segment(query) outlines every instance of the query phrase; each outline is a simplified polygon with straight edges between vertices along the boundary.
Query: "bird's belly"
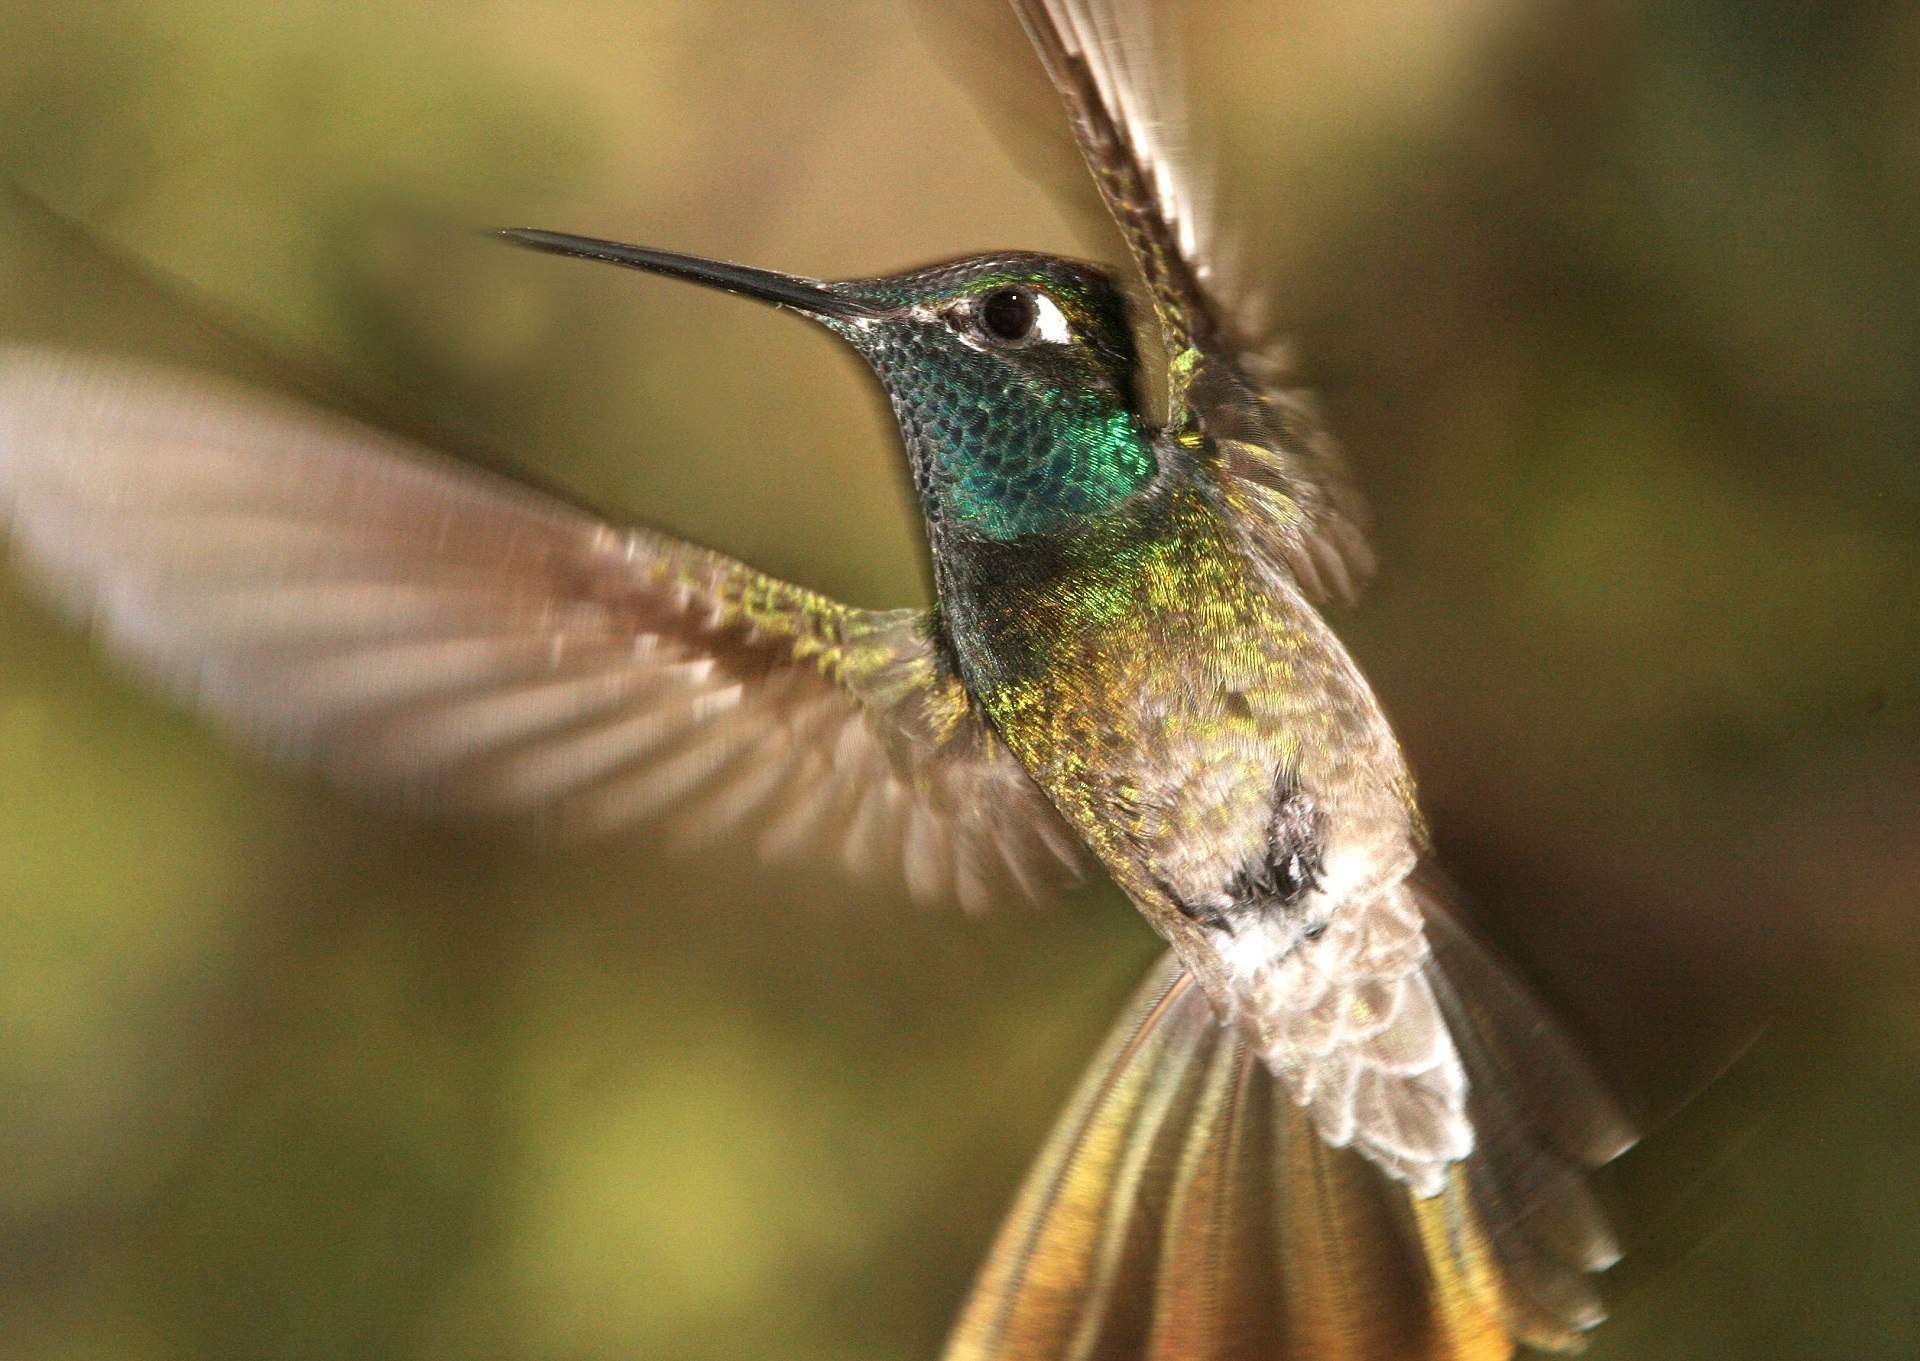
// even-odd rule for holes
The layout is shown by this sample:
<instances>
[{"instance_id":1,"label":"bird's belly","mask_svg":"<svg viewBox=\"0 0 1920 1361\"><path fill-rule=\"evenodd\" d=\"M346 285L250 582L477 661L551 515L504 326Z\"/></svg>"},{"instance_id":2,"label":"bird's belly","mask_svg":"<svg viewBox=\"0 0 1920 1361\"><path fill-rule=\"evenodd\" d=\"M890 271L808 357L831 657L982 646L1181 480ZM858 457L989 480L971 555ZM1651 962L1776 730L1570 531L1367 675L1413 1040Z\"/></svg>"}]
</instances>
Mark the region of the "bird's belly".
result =
<instances>
[{"instance_id":1,"label":"bird's belly","mask_svg":"<svg viewBox=\"0 0 1920 1361\"><path fill-rule=\"evenodd\" d=\"M1235 685L1210 685L1191 675L1177 675L1138 691L1090 721L1107 723L1101 753L1084 771L1084 798L1108 831L1115 852L1186 902L1217 889L1236 865L1264 844L1277 792L1287 780L1297 746L1296 735L1250 708Z\"/></svg>"},{"instance_id":2,"label":"bird's belly","mask_svg":"<svg viewBox=\"0 0 1920 1361\"><path fill-rule=\"evenodd\" d=\"M1061 629L1046 640L1047 664L985 698L989 714L1011 748L1131 895L1192 911L1223 900L1240 880L1260 878L1272 853L1277 811L1286 800L1306 801L1357 882L1404 871L1415 841L1410 782L1387 723L1345 651L1309 607L1244 597L1226 610L1215 599L1197 607L1175 599L1158 611L1132 610L1116 626Z\"/></svg>"}]
</instances>

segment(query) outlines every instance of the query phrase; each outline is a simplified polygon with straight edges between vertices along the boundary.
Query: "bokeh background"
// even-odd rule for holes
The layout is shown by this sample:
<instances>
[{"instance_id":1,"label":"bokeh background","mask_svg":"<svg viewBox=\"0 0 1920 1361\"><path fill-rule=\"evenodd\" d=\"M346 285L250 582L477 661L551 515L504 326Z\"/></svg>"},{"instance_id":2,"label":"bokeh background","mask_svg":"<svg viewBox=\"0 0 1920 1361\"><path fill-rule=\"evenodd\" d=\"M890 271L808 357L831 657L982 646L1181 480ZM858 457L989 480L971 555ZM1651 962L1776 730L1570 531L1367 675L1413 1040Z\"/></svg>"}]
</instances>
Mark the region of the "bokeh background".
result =
<instances>
[{"instance_id":1,"label":"bokeh background","mask_svg":"<svg viewBox=\"0 0 1920 1361\"><path fill-rule=\"evenodd\" d=\"M1911 1358L1920 1350L1920 4L1767 0L1238 0L1193 7L1190 61L1230 212L1373 496L1384 574L1362 605L1335 618L1403 727L1451 868L1648 1123L1646 1141L1601 1179L1629 1246L1594 1358ZM0 1358L197 1358L930 1358L1021 1170L1154 942L1109 887L975 921L918 911L827 866L776 867L647 839L562 851L495 829L412 827L234 755L124 684L8 581L0 583ZM890 431L856 362L799 321L713 294L507 250L474 229L519 223L607 235L823 275L873 273L994 246L1086 251L1069 148L1014 30L992 5L563 0L391 4L0 2L0 171L86 230L0 198L0 335L158 355L307 391L512 462L585 497L867 605L926 600L921 551Z\"/></svg>"}]
</instances>

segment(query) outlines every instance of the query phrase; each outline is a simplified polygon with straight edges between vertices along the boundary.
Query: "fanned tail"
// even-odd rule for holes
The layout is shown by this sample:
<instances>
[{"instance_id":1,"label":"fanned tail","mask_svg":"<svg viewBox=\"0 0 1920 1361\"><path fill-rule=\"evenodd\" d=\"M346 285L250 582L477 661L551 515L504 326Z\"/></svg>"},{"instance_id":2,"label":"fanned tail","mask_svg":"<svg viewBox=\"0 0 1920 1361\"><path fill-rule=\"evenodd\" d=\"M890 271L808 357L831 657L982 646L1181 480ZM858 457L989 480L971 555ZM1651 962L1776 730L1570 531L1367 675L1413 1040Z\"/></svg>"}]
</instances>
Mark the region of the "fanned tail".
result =
<instances>
[{"instance_id":1,"label":"fanned tail","mask_svg":"<svg viewBox=\"0 0 1920 1361\"><path fill-rule=\"evenodd\" d=\"M1572 1049L1526 992L1438 906L1427 888L1433 981L1468 1067L1478 1147L1450 1169L1441 1192L1423 1199L1349 1148L1329 1147L1236 1029L1221 1027L1205 994L1170 956L1153 970L1105 1044L1027 1179L953 1331L943 1361L1504 1361L1519 1344L1571 1350L1603 1315L1588 1277L1618 1255L1580 1173L1626 1146L1626 1128Z\"/></svg>"}]
</instances>

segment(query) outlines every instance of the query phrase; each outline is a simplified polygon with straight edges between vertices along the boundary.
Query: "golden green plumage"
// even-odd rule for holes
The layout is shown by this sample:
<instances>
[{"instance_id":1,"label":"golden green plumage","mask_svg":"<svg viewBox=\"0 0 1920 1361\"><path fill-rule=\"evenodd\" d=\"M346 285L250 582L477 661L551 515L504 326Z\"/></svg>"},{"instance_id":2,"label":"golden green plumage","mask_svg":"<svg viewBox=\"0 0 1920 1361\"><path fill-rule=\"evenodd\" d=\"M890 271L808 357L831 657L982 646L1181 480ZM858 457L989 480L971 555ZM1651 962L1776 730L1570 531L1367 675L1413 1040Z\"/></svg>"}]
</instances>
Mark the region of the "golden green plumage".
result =
<instances>
[{"instance_id":1,"label":"golden green plumage","mask_svg":"<svg viewBox=\"0 0 1920 1361\"><path fill-rule=\"evenodd\" d=\"M1316 616L1259 580L1213 496L1189 469L1184 479L1057 540L1010 549L958 546L946 566L946 612L970 687L1000 734L1079 830L1116 866L1155 833L1146 773L1162 752L1223 778L1222 757L1240 750L1249 756L1222 789L1218 802L1265 803L1279 771L1329 776L1349 738L1350 711L1371 706L1345 691L1351 676L1328 656ZM1389 762L1389 779L1404 775Z\"/></svg>"}]
</instances>

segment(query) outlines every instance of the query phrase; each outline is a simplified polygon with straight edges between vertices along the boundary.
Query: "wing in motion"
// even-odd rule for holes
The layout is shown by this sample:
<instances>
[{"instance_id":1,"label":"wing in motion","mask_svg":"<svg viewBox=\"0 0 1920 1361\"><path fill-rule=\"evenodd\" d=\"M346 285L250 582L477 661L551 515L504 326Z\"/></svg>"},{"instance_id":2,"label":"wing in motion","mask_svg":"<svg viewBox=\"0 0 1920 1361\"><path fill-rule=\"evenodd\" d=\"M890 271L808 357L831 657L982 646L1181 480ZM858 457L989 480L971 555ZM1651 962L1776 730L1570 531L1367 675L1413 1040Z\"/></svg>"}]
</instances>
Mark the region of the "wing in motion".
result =
<instances>
[{"instance_id":1,"label":"wing in motion","mask_svg":"<svg viewBox=\"0 0 1920 1361\"><path fill-rule=\"evenodd\" d=\"M923 612L855 610L660 533L614 527L511 482L309 409L143 366L25 350L0 350L0 527L10 523L14 550L55 599L92 624L111 650L224 728L280 757L316 764L343 781L435 810L538 813L566 830L593 832L665 812L702 829L752 820L769 853L836 839L850 865L898 864L916 896L983 907L1010 884L1037 896L1077 862L1076 842L948 673Z\"/></svg>"},{"instance_id":2,"label":"wing in motion","mask_svg":"<svg viewBox=\"0 0 1920 1361\"><path fill-rule=\"evenodd\" d=\"M1201 990L1170 955L1147 979L1083 1081L1017 1199L950 1338L944 1361L1503 1361L1518 1344L1570 1350L1602 1314L1586 1276L1616 1259L1612 1237L1579 1174L1616 1154L1627 1140L1624 1123L1539 1006L1430 899L1429 924L1437 948L1426 974L1466 1053L1479 1146L1428 1196L1383 1175L1354 1147L1334 1147L1236 1027L1222 1027Z\"/></svg>"},{"instance_id":3,"label":"wing in motion","mask_svg":"<svg viewBox=\"0 0 1920 1361\"><path fill-rule=\"evenodd\" d=\"M1016 10L1067 107L1077 140L1103 200L1128 244L1157 315L1169 362L1172 425L1196 424L1211 437L1218 452L1217 476L1239 514L1251 550L1282 565L1316 598L1352 599L1374 568L1364 534L1365 508L1337 444L1322 425L1307 393L1285 387L1281 352L1218 275L1212 230L1183 143L1185 120L1180 84L1155 36L1146 0L1012 0Z\"/></svg>"}]
</instances>

